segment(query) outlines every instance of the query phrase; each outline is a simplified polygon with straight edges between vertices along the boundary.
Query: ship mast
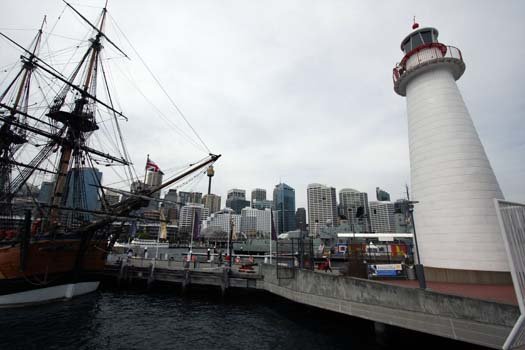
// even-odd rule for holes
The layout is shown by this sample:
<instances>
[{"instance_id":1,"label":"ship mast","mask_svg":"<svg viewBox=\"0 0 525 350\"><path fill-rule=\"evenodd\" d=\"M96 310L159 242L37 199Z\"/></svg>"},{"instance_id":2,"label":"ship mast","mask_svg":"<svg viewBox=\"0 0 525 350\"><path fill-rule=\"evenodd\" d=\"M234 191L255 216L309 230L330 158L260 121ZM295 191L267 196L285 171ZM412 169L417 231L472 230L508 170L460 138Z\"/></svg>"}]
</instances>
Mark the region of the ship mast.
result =
<instances>
[{"instance_id":1,"label":"ship mast","mask_svg":"<svg viewBox=\"0 0 525 350\"><path fill-rule=\"evenodd\" d=\"M52 229L56 228L59 220L59 208L65 201L63 197L69 181L73 180L73 206L78 208L83 200L80 177L80 168L84 163L84 157L82 147L86 139L86 135L98 129L95 119L95 103L88 104L88 96L96 96L96 90L97 67L100 52L102 48L101 42L107 11L105 6L102 12L99 28L94 27L97 32L96 36L90 40L91 44L86 53L74 72L72 80L76 77L88 56L90 57L79 98L75 100L73 111L69 113L60 109L64 103L69 86L65 87L61 95L55 99L55 104L48 115L52 119L63 123L68 126L66 137L68 141L61 146L60 157L51 204L50 217L50 224ZM74 179L67 178L71 163L78 170L71 175Z\"/></svg>"},{"instance_id":2,"label":"ship mast","mask_svg":"<svg viewBox=\"0 0 525 350\"><path fill-rule=\"evenodd\" d=\"M31 57L22 59L23 63L19 73L15 77L8 87L0 96L0 102L3 108L8 106L2 102L8 94L12 87L16 85L17 80L22 76L20 80L13 104L8 108L9 112L8 116L3 118L4 122L0 128L0 198L5 199L0 205L2 214L10 210L10 196L5 196L12 192L11 175L12 164L16 163L12 159L14 154L22 144L26 143L25 130L14 125L17 123L25 124L26 117L23 115L27 113L32 74L35 68L36 54L40 47L41 39L43 32L43 27L46 21L46 17L44 17L40 28L30 47L26 50ZM18 120L18 116L22 116L22 120ZM20 112L18 106L21 105Z\"/></svg>"}]
</instances>

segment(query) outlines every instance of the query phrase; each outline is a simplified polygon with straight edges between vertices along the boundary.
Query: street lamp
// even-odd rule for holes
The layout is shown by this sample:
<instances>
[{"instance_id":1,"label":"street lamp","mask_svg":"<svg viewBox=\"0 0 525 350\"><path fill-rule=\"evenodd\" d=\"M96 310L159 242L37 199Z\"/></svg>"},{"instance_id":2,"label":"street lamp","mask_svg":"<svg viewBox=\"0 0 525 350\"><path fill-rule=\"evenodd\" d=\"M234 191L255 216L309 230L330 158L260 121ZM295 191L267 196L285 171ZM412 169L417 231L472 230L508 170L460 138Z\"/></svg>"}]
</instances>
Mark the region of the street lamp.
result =
<instances>
[{"instance_id":1,"label":"street lamp","mask_svg":"<svg viewBox=\"0 0 525 350\"><path fill-rule=\"evenodd\" d=\"M410 217L413 229L415 247L417 260L417 264L414 264L417 279L419 283L419 287L422 289L426 289L426 281L424 271L424 267L421 263L418 246L416 231L413 213L414 208L414 204L420 203L417 201L412 201L408 200L408 210L410 214Z\"/></svg>"}]
</instances>

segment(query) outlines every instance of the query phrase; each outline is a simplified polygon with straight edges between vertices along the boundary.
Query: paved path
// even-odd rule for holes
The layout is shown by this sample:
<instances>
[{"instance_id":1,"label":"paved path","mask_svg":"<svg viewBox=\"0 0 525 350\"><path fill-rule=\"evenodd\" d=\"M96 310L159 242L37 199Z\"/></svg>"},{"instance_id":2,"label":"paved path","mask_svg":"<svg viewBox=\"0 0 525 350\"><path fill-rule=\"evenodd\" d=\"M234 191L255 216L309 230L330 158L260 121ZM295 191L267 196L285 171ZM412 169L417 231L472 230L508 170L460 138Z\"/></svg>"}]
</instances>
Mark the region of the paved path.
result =
<instances>
[{"instance_id":1,"label":"paved path","mask_svg":"<svg viewBox=\"0 0 525 350\"><path fill-rule=\"evenodd\" d=\"M473 284L446 283L442 282L427 282L427 289L437 292L447 294L463 296L477 299L501 302L514 305L518 305L517 299L515 294L513 285L495 285ZM419 286L418 281L408 280L383 280L382 283L392 284L409 287L418 288Z\"/></svg>"}]
</instances>

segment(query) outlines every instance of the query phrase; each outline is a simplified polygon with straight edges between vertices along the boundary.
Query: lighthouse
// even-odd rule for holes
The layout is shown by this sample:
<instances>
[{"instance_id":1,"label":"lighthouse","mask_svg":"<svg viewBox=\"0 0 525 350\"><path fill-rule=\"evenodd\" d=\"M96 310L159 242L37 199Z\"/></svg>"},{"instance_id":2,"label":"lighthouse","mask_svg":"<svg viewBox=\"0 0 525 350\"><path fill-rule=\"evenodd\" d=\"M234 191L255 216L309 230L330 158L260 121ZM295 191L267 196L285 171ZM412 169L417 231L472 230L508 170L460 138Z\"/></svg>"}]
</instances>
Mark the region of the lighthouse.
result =
<instances>
[{"instance_id":1,"label":"lighthouse","mask_svg":"<svg viewBox=\"0 0 525 350\"><path fill-rule=\"evenodd\" d=\"M401 46L404 56L393 70L394 89L397 94L406 97L407 107L412 200L417 201L414 212L414 220L421 263L425 266L426 280L469 283L511 283L508 262L497 218L494 198L503 199L503 195L456 82L465 73L465 64L461 51L457 48L438 42L438 30L434 28L421 28L415 23L412 32L402 40Z\"/></svg>"}]
</instances>

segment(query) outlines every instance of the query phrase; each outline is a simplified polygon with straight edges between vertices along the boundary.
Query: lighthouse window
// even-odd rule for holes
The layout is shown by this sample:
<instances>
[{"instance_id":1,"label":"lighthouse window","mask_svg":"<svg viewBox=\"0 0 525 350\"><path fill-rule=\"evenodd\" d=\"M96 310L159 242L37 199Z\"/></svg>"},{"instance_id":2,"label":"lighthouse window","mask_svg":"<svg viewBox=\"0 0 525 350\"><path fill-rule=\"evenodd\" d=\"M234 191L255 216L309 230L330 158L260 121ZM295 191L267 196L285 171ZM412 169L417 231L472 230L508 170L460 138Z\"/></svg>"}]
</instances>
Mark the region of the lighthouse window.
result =
<instances>
[{"instance_id":1,"label":"lighthouse window","mask_svg":"<svg viewBox=\"0 0 525 350\"><path fill-rule=\"evenodd\" d=\"M410 44L410 40L406 40L406 41L403 45L403 50L406 54L407 53L411 50Z\"/></svg>"},{"instance_id":2,"label":"lighthouse window","mask_svg":"<svg viewBox=\"0 0 525 350\"><path fill-rule=\"evenodd\" d=\"M424 43L432 43L432 36L430 31L424 31L420 33L423 39Z\"/></svg>"},{"instance_id":3,"label":"lighthouse window","mask_svg":"<svg viewBox=\"0 0 525 350\"><path fill-rule=\"evenodd\" d=\"M420 36L418 32L416 35L412 36L411 40L412 42L412 49L413 49L421 45L422 43L421 37Z\"/></svg>"}]
</instances>

